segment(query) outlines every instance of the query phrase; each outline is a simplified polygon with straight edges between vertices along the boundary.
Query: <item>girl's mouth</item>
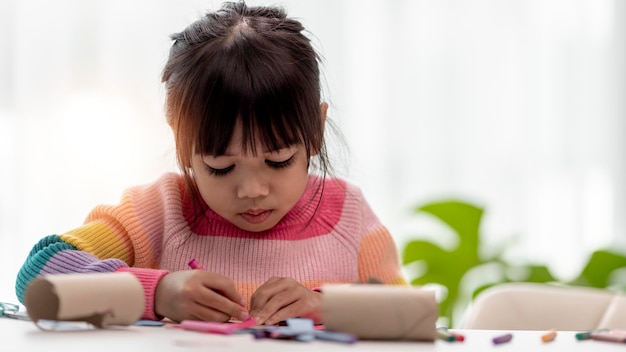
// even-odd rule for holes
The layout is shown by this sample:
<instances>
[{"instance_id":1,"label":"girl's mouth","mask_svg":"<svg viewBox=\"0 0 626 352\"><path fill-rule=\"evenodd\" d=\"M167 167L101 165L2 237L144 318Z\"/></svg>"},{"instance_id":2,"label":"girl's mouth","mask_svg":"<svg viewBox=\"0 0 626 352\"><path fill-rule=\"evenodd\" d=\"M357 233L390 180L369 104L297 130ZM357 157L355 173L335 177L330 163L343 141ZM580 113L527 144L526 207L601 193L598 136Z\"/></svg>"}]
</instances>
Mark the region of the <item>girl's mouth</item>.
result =
<instances>
[{"instance_id":1,"label":"girl's mouth","mask_svg":"<svg viewBox=\"0 0 626 352\"><path fill-rule=\"evenodd\" d=\"M250 211L243 213L239 215L246 221L252 224L257 224L261 223L267 219L271 214L272 210L265 210L261 211Z\"/></svg>"}]
</instances>

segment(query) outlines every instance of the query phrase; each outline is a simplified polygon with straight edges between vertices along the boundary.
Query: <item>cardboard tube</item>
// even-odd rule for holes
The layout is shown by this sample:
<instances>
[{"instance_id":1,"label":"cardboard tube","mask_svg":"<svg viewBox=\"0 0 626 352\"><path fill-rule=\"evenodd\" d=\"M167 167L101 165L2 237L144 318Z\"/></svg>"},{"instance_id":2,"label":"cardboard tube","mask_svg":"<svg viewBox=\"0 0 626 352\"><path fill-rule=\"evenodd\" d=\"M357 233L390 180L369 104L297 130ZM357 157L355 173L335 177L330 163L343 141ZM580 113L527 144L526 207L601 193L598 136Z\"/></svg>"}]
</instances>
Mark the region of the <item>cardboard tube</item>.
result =
<instances>
[{"instance_id":1,"label":"cardboard tube","mask_svg":"<svg viewBox=\"0 0 626 352\"><path fill-rule=\"evenodd\" d=\"M130 325L140 319L144 309L145 300L142 286L138 279L130 273L92 273L88 274L60 274L40 276L31 282L25 290L25 307L30 318L35 322L39 320L76 321L86 321L100 328L109 325Z\"/></svg>"},{"instance_id":2,"label":"cardboard tube","mask_svg":"<svg viewBox=\"0 0 626 352\"><path fill-rule=\"evenodd\" d=\"M413 287L359 284L348 285L326 285L322 287L323 296L322 301L322 315L323 323L327 329L354 334L362 339L391 340L410 340L433 341L436 337L436 322L439 312L439 308L436 302L434 292Z\"/></svg>"}]
</instances>

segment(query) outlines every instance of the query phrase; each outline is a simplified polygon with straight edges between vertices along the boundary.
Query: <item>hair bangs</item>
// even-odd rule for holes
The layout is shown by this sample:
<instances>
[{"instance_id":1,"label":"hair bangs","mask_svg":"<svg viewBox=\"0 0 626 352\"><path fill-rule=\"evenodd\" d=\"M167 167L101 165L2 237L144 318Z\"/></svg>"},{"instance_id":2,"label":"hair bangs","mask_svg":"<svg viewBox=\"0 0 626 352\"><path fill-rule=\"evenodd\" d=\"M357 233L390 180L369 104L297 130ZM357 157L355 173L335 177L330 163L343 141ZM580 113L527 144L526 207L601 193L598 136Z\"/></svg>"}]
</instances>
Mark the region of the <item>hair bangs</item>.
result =
<instances>
[{"instance_id":1,"label":"hair bangs","mask_svg":"<svg viewBox=\"0 0 626 352\"><path fill-rule=\"evenodd\" d=\"M310 116L319 116L319 95L315 86L311 87L302 84L305 73L299 71L292 58L276 58L275 51L254 40L237 40L222 48L217 55L212 47L213 62L221 62L213 66L213 71L201 76L206 77L201 83L201 96L195 99L200 113L204 117L198 132L196 152L211 155L224 155L231 141L237 123L241 124L242 134L241 147L244 152L254 155L268 151L274 151L296 144L303 144L308 152L317 146L316 140L318 136L307 135L305 131L320 130L310 126L311 120L318 121ZM258 143L265 149L260 151L256 150Z\"/></svg>"}]
</instances>

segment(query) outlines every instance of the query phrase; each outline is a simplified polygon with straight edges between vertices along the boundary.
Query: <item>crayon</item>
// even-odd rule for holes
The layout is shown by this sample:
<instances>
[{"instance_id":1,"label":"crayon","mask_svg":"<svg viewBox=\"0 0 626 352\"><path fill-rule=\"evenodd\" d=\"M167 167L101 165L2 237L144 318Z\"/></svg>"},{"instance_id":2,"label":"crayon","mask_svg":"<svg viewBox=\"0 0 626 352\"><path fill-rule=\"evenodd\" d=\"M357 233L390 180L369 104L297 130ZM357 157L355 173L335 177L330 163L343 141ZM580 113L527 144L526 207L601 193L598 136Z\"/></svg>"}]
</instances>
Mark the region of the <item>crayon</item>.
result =
<instances>
[{"instance_id":1,"label":"crayon","mask_svg":"<svg viewBox=\"0 0 626 352\"><path fill-rule=\"evenodd\" d=\"M205 270L205 268L194 258L188 262L188 266L192 269L194 269Z\"/></svg>"},{"instance_id":2,"label":"crayon","mask_svg":"<svg viewBox=\"0 0 626 352\"><path fill-rule=\"evenodd\" d=\"M463 342L465 339L464 335L461 334L457 332L449 331L449 333L455 337L456 341Z\"/></svg>"},{"instance_id":3,"label":"crayon","mask_svg":"<svg viewBox=\"0 0 626 352\"><path fill-rule=\"evenodd\" d=\"M187 330L209 333L222 334L226 335L233 334L235 330L249 328L257 325L256 320L252 317L242 322L236 323L224 323L210 322L194 320L184 320L179 323L177 327Z\"/></svg>"},{"instance_id":4,"label":"crayon","mask_svg":"<svg viewBox=\"0 0 626 352\"><path fill-rule=\"evenodd\" d=\"M446 330L441 329L437 329L437 337L438 339L450 342L452 342L456 341L456 340L455 336L451 334Z\"/></svg>"},{"instance_id":5,"label":"crayon","mask_svg":"<svg viewBox=\"0 0 626 352\"><path fill-rule=\"evenodd\" d=\"M495 337L492 340L494 344L500 344L505 343L511 341L513 336L511 333L508 333L503 335Z\"/></svg>"},{"instance_id":6,"label":"crayon","mask_svg":"<svg viewBox=\"0 0 626 352\"><path fill-rule=\"evenodd\" d=\"M608 329L595 329L597 330L592 330L579 332L575 334L576 339L579 340L587 340L591 339L591 337L592 333L597 332L608 331Z\"/></svg>"},{"instance_id":7,"label":"crayon","mask_svg":"<svg viewBox=\"0 0 626 352\"><path fill-rule=\"evenodd\" d=\"M556 337L556 331L553 329L549 331L541 336L542 341L545 342L549 342L553 341Z\"/></svg>"},{"instance_id":8,"label":"crayon","mask_svg":"<svg viewBox=\"0 0 626 352\"><path fill-rule=\"evenodd\" d=\"M621 343L626 343L626 330L614 329L613 330L595 331L591 333L591 339L605 341Z\"/></svg>"}]
</instances>

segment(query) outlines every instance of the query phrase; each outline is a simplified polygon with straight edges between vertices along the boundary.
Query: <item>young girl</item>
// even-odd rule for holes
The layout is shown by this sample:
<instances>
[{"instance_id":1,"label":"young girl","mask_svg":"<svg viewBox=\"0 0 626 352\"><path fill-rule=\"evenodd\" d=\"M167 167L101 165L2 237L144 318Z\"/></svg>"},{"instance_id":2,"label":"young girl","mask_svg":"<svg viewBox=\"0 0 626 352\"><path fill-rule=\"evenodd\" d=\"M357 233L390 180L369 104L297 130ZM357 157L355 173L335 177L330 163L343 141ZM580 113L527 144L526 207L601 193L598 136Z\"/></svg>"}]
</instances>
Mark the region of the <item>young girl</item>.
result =
<instances>
[{"instance_id":1,"label":"young girl","mask_svg":"<svg viewBox=\"0 0 626 352\"><path fill-rule=\"evenodd\" d=\"M128 189L117 206L100 205L91 212L82 226L62 234L45 237L34 246L17 276L16 293L22 303L27 285L39 275L63 273L130 272L139 279L145 291L146 303L143 319L155 319L225 321L231 318L244 320L253 315L260 324L274 324L291 317L309 317L320 323L321 284L367 281L372 276L388 284L406 284L401 275L396 247L389 233L376 217L358 189L343 180L329 176L330 169L323 136L328 104L321 102L318 57L299 22L287 17L282 9L270 7L249 7L239 2L224 4L220 10L208 14L172 37L174 41L162 75L166 90L166 116L174 134L181 174L167 173L151 184ZM205 270L189 270L188 263L194 257Z\"/></svg>"}]
</instances>

